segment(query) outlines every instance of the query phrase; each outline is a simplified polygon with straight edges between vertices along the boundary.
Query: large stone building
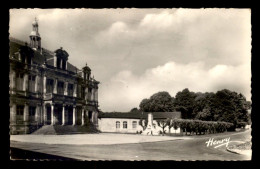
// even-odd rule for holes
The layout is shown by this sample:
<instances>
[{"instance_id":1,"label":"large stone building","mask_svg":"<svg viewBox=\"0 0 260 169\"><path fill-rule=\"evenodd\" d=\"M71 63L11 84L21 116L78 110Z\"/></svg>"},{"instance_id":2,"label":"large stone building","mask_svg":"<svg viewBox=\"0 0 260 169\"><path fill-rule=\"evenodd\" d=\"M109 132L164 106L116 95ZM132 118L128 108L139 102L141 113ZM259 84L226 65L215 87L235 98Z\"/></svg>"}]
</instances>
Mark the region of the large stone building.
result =
<instances>
[{"instance_id":1,"label":"large stone building","mask_svg":"<svg viewBox=\"0 0 260 169\"><path fill-rule=\"evenodd\" d=\"M69 55L62 47L52 52L41 47L41 37L38 31L39 23L35 20L32 24L32 31L29 37L30 39L30 43L23 42L14 38L10 38L10 54L9 52L10 70L9 74L10 82L10 86L9 90L10 96L10 134L16 134L29 133L45 125L83 125L88 121L92 122L98 128L98 122L97 118L98 114L98 81L91 77L91 70L87 65L80 70L68 62Z\"/></svg>"}]
</instances>

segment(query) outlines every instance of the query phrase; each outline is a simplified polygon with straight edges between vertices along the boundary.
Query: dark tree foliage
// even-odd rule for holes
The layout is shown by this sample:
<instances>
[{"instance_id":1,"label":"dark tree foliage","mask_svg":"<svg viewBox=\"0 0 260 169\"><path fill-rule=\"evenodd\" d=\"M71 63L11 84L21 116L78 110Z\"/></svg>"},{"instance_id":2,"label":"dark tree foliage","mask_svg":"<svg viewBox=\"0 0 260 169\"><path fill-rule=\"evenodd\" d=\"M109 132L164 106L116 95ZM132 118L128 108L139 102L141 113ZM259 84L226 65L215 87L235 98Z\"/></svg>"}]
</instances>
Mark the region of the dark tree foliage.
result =
<instances>
[{"instance_id":1,"label":"dark tree foliage","mask_svg":"<svg viewBox=\"0 0 260 169\"><path fill-rule=\"evenodd\" d=\"M140 104L139 106L141 111L148 112L170 112L175 111L174 106L173 99L168 92L159 92L154 94L148 99L143 99Z\"/></svg>"},{"instance_id":2,"label":"dark tree foliage","mask_svg":"<svg viewBox=\"0 0 260 169\"><path fill-rule=\"evenodd\" d=\"M195 104L195 102L196 94L194 92L190 92L187 88L183 90L182 91L177 93L175 97L174 105L177 111L181 111L183 120L184 119L189 119L193 118L193 108Z\"/></svg>"},{"instance_id":3,"label":"dark tree foliage","mask_svg":"<svg viewBox=\"0 0 260 169\"><path fill-rule=\"evenodd\" d=\"M153 95L148 99L143 99L139 105L140 109L139 111L148 112L162 112L181 111L182 119L191 119L207 121L221 121L228 122L234 124L232 130L233 130L237 127L242 127L246 124L250 123L250 115L248 111L251 107L251 102L246 100L246 98L241 94L225 89L218 91L215 93L200 93L202 92L196 93L190 91L186 88L176 94L175 98L171 97L168 92L158 92ZM187 123L186 131L189 131L193 124L193 122L189 122L191 123ZM208 125L203 124L202 128ZM185 121L181 126L186 124ZM137 108L131 110L136 110Z\"/></svg>"}]
</instances>

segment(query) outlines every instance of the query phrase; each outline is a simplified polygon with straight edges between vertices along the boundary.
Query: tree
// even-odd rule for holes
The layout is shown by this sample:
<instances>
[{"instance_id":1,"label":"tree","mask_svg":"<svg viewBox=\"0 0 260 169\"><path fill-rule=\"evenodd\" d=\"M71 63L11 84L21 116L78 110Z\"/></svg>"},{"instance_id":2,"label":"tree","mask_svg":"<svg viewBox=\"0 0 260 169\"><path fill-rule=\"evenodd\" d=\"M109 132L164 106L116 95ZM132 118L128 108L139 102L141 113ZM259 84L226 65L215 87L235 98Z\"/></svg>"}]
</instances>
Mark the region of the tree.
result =
<instances>
[{"instance_id":1,"label":"tree","mask_svg":"<svg viewBox=\"0 0 260 169\"><path fill-rule=\"evenodd\" d=\"M148 122L147 119L140 119L139 123L140 127L141 125L144 131L145 130L147 126Z\"/></svg>"},{"instance_id":2,"label":"tree","mask_svg":"<svg viewBox=\"0 0 260 169\"><path fill-rule=\"evenodd\" d=\"M154 94L148 99L143 99L141 102L139 106L141 111L148 112L170 112L175 111L173 98L172 98L168 92L159 92Z\"/></svg>"},{"instance_id":3,"label":"tree","mask_svg":"<svg viewBox=\"0 0 260 169\"><path fill-rule=\"evenodd\" d=\"M133 108L129 111L132 112L138 112L139 111L138 108L134 107L136 108Z\"/></svg>"},{"instance_id":4,"label":"tree","mask_svg":"<svg viewBox=\"0 0 260 169\"><path fill-rule=\"evenodd\" d=\"M248 113L248 107L249 109L248 103L245 98L242 94L238 94L227 89L224 89L220 91L217 91L216 96L214 100L214 104L212 104L211 109L214 115L214 121L224 121L229 122L234 124L233 127L233 131L237 126L238 122L248 122L249 118Z\"/></svg>"},{"instance_id":5,"label":"tree","mask_svg":"<svg viewBox=\"0 0 260 169\"><path fill-rule=\"evenodd\" d=\"M194 92L190 92L187 88L183 90L182 91L177 93L175 97L174 105L177 111L181 111L182 117L184 119L189 119L193 118L192 113L193 113L193 109L195 102L196 94Z\"/></svg>"},{"instance_id":6,"label":"tree","mask_svg":"<svg viewBox=\"0 0 260 169\"><path fill-rule=\"evenodd\" d=\"M165 132L165 128L168 126L170 119L164 119L160 120L157 120L158 126L160 126L162 129L162 133L164 137Z\"/></svg>"}]
</instances>

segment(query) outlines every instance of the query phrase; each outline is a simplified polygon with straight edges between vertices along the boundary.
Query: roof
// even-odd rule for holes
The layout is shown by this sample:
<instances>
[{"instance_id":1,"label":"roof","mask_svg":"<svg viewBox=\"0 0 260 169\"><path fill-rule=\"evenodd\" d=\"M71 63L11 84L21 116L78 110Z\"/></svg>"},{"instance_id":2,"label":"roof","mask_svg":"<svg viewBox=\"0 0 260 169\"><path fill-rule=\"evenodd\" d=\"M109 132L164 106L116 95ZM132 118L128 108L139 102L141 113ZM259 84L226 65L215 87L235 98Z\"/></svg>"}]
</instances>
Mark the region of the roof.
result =
<instances>
[{"instance_id":1,"label":"roof","mask_svg":"<svg viewBox=\"0 0 260 169\"><path fill-rule=\"evenodd\" d=\"M107 113L103 113L103 112L99 114L99 118L117 118L134 119L139 119L143 118L143 119L147 118L149 113L152 113L153 115L153 119L159 119L176 118L181 118L181 112L141 112L138 111L134 112L129 112L125 113L121 112Z\"/></svg>"},{"instance_id":2,"label":"roof","mask_svg":"<svg viewBox=\"0 0 260 169\"><path fill-rule=\"evenodd\" d=\"M42 51L38 50L32 50L33 54L32 61L34 64L42 65L44 62L46 57L47 65L54 67L54 52L48 50L44 48L42 48ZM22 48L24 48L26 44L24 43L27 43L10 37L10 44L9 42L10 49L9 54L12 56ZM76 73L78 69L77 68L77 67L68 62L67 63L67 70L72 72ZM27 47L31 49L29 46Z\"/></svg>"}]
</instances>

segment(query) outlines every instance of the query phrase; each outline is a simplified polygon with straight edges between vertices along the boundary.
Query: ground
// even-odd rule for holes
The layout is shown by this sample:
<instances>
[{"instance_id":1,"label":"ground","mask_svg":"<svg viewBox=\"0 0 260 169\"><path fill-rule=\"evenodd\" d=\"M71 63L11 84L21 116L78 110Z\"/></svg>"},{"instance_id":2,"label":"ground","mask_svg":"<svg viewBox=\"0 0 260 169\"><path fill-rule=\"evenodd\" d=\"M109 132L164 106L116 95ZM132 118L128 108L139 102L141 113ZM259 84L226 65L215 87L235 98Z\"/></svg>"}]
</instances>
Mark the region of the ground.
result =
<instances>
[{"instance_id":1,"label":"ground","mask_svg":"<svg viewBox=\"0 0 260 169\"><path fill-rule=\"evenodd\" d=\"M251 135L251 131L249 130L242 132L228 132L219 134L200 136L147 136L131 134L111 134L107 133L74 135L14 135L9 139L11 140L10 147L34 152L38 152L51 155L80 160L251 160L251 154L238 154L227 151L225 145L215 148L212 146L207 147L206 143L210 138L214 138L214 140L219 140L230 137L230 145L237 144L236 142L246 141L250 140Z\"/></svg>"}]
</instances>

